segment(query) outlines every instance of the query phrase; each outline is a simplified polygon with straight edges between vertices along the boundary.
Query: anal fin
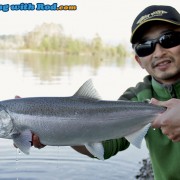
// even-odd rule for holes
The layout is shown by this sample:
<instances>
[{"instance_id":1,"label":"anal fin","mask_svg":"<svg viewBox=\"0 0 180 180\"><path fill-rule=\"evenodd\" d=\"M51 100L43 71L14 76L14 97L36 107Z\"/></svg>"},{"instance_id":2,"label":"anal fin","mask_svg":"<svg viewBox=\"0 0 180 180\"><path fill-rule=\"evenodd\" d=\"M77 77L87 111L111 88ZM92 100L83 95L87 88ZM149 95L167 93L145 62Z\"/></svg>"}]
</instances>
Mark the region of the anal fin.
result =
<instances>
[{"instance_id":1,"label":"anal fin","mask_svg":"<svg viewBox=\"0 0 180 180\"><path fill-rule=\"evenodd\" d=\"M90 153L95 157L96 157L101 160L104 160L104 148L102 144L103 143L88 143L86 144L85 145L85 146Z\"/></svg>"},{"instance_id":2,"label":"anal fin","mask_svg":"<svg viewBox=\"0 0 180 180\"><path fill-rule=\"evenodd\" d=\"M144 137L147 133L147 132L151 125L151 123L148 124L141 129L135 132L134 133L124 137L132 144L136 147L139 148L141 148L142 141Z\"/></svg>"}]
</instances>

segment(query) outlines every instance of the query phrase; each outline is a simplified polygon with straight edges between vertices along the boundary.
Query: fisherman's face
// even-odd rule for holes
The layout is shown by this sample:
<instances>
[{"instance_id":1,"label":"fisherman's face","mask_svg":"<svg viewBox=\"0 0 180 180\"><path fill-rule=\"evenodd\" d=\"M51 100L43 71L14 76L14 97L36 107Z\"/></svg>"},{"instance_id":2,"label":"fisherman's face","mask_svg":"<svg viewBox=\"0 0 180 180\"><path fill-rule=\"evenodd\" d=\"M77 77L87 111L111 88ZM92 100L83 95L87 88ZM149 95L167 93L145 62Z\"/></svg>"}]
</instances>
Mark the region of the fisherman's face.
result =
<instances>
[{"instance_id":1,"label":"fisherman's face","mask_svg":"<svg viewBox=\"0 0 180 180\"><path fill-rule=\"evenodd\" d=\"M180 79L180 45L170 48L163 48L158 42L155 47L155 49L152 53L148 55L143 57L139 57L138 55L135 55L135 58L140 65L143 69L147 69L145 70L158 81L165 84L171 84L175 82ZM176 31L180 32L180 28L175 27L170 24L163 24L159 23L154 26L150 27L149 29L145 31L142 37L142 39L149 40L155 39L159 37L163 34L170 31Z\"/></svg>"}]
</instances>

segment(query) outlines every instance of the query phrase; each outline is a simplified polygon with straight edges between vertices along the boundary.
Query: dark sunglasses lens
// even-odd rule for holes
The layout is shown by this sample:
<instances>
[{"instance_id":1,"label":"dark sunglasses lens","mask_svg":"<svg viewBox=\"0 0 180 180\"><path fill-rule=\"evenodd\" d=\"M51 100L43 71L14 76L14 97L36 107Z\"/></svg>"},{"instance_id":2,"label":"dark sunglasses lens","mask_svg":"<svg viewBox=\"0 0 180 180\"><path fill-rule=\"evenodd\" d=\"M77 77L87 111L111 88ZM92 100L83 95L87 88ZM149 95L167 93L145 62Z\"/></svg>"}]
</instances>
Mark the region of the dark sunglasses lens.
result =
<instances>
[{"instance_id":1,"label":"dark sunglasses lens","mask_svg":"<svg viewBox=\"0 0 180 180\"><path fill-rule=\"evenodd\" d=\"M180 33L178 32L176 33L170 33L163 36L159 39L159 42L162 47L166 48L170 48L180 45Z\"/></svg>"},{"instance_id":2,"label":"dark sunglasses lens","mask_svg":"<svg viewBox=\"0 0 180 180\"><path fill-rule=\"evenodd\" d=\"M135 47L135 51L138 56L140 57L144 57L149 55L152 54L155 49L156 42L157 43L158 43L164 48L170 48L180 45L180 32L171 32L166 34L165 34L158 39L150 40L143 43L139 44Z\"/></svg>"},{"instance_id":3,"label":"dark sunglasses lens","mask_svg":"<svg viewBox=\"0 0 180 180\"><path fill-rule=\"evenodd\" d=\"M144 57L150 55L152 52L153 54L154 48L152 41L146 41L145 43L139 44L135 47L135 51L138 56L140 57Z\"/></svg>"}]
</instances>

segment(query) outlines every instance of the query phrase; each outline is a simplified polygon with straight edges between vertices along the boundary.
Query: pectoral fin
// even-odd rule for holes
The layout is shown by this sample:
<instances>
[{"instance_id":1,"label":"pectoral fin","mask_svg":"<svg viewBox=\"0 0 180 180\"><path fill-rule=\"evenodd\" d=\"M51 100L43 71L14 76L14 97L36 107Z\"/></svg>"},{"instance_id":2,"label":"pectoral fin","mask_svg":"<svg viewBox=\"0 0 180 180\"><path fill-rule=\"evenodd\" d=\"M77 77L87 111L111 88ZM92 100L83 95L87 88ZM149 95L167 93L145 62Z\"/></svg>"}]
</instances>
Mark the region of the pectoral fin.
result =
<instances>
[{"instance_id":1,"label":"pectoral fin","mask_svg":"<svg viewBox=\"0 0 180 180\"><path fill-rule=\"evenodd\" d=\"M95 157L96 157L101 160L104 160L104 148L102 144L103 143L88 143L86 144L85 145L85 146L90 153Z\"/></svg>"},{"instance_id":2,"label":"pectoral fin","mask_svg":"<svg viewBox=\"0 0 180 180\"><path fill-rule=\"evenodd\" d=\"M29 154L30 149L32 140L32 134L30 130L24 130L24 131L18 134L14 134L13 133L12 138L16 147L18 147L23 153L28 154Z\"/></svg>"},{"instance_id":3,"label":"pectoral fin","mask_svg":"<svg viewBox=\"0 0 180 180\"><path fill-rule=\"evenodd\" d=\"M149 129L151 125L150 123L148 124L138 131L137 131L134 133L125 137L128 141L136 147L139 148L141 148L142 141L144 137L147 133L148 129Z\"/></svg>"}]
</instances>

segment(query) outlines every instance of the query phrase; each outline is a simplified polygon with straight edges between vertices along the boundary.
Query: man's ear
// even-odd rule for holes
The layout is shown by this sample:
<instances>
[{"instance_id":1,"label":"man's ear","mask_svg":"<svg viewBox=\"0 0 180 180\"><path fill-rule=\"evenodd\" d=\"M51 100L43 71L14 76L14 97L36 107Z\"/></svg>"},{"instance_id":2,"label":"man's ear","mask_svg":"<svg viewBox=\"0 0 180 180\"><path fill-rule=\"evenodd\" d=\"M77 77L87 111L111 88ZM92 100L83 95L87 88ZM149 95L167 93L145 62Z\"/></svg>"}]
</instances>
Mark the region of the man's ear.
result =
<instances>
[{"instance_id":1,"label":"man's ear","mask_svg":"<svg viewBox=\"0 0 180 180\"><path fill-rule=\"evenodd\" d=\"M135 55L135 59L141 67L142 68L144 69L144 67L142 63L140 58L138 57L140 56Z\"/></svg>"}]
</instances>

